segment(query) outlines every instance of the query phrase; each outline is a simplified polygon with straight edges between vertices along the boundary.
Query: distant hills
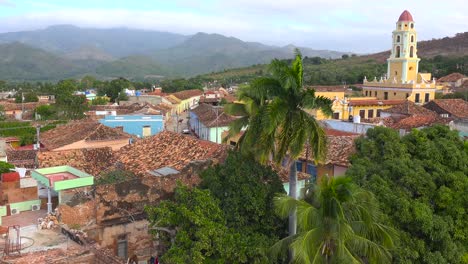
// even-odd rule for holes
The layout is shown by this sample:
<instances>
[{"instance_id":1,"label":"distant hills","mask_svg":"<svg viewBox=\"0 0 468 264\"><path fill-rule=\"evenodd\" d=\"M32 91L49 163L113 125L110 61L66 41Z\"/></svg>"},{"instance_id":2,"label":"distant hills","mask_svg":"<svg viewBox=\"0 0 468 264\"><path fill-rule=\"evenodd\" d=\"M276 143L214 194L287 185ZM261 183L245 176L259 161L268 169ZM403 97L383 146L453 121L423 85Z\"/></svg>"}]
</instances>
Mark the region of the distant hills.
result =
<instances>
[{"instance_id":1,"label":"distant hills","mask_svg":"<svg viewBox=\"0 0 468 264\"><path fill-rule=\"evenodd\" d=\"M105 79L119 77L134 79L169 77L186 77L215 72L223 72L230 69L268 63L274 58L283 59L293 57L295 46L291 45L280 47L254 42L246 42L236 38L215 34L199 33L189 36L165 32L119 28L113 29L103 29L83 28L67 25L59 25L40 30L6 33L0 34L0 80L57 80L82 76L89 74ZM468 32L458 34L454 37L418 42L418 56L425 58L430 58L439 55L458 57L468 54ZM299 47L305 57L340 58L346 53L335 51L314 49ZM359 57L364 61L370 59L383 63L388 57L389 51ZM254 70L259 67L249 67Z\"/></svg>"},{"instance_id":2,"label":"distant hills","mask_svg":"<svg viewBox=\"0 0 468 264\"><path fill-rule=\"evenodd\" d=\"M280 47L266 45L254 42L245 42L238 39L217 34L198 33L192 36L188 36L166 32L139 30L121 28L113 29L103 29L83 28L67 25L59 25L40 30L6 33L0 34L0 57L9 59L0 68L0 79L15 80L55 80L71 77L77 77L87 74L92 74L102 78L110 78L118 76L130 78L144 78L150 76L188 76L234 68L266 63L275 58L291 58L295 47L291 45ZM300 48L305 56L317 56L325 58L337 58L346 53L334 51Z\"/></svg>"}]
</instances>

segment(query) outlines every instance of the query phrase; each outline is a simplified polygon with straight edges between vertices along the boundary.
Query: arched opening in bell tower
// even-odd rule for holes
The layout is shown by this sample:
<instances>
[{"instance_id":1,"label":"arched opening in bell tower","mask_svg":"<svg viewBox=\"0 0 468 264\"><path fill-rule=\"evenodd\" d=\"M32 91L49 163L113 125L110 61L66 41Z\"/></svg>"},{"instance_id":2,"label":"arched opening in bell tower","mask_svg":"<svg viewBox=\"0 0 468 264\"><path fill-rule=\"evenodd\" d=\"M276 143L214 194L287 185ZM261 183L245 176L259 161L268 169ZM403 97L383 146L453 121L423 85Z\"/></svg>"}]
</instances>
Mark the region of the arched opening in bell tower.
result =
<instances>
[{"instance_id":1,"label":"arched opening in bell tower","mask_svg":"<svg viewBox=\"0 0 468 264\"><path fill-rule=\"evenodd\" d=\"M400 57L400 46L396 46L396 53L395 57L398 58Z\"/></svg>"}]
</instances>

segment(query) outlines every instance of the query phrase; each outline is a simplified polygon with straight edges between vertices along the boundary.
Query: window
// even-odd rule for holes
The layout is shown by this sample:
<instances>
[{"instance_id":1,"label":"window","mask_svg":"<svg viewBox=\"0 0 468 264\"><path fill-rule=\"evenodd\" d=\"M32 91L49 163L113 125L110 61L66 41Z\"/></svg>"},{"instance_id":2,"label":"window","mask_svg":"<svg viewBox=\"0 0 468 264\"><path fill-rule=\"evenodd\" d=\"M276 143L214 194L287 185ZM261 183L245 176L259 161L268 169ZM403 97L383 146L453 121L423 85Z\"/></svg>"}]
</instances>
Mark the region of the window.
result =
<instances>
[{"instance_id":1,"label":"window","mask_svg":"<svg viewBox=\"0 0 468 264\"><path fill-rule=\"evenodd\" d=\"M368 91L365 91L365 96L368 96Z\"/></svg>"},{"instance_id":2,"label":"window","mask_svg":"<svg viewBox=\"0 0 468 264\"><path fill-rule=\"evenodd\" d=\"M410 97L409 96L409 93L406 93L406 98Z\"/></svg>"},{"instance_id":3,"label":"window","mask_svg":"<svg viewBox=\"0 0 468 264\"><path fill-rule=\"evenodd\" d=\"M303 172L303 165L302 161L296 161L296 168L298 172Z\"/></svg>"},{"instance_id":4,"label":"window","mask_svg":"<svg viewBox=\"0 0 468 264\"><path fill-rule=\"evenodd\" d=\"M421 94L417 93L415 95L415 102L418 103L420 102L420 95Z\"/></svg>"},{"instance_id":5,"label":"window","mask_svg":"<svg viewBox=\"0 0 468 264\"><path fill-rule=\"evenodd\" d=\"M412 71L413 69L413 67L411 65L409 68L409 71Z\"/></svg>"},{"instance_id":6,"label":"window","mask_svg":"<svg viewBox=\"0 0 468 264\"><path fill-rule=\"evenodd\" d=\"M412 35L411 38L411 42L414 42L414 35Z\"/></svg>"},{"instance_id":7,"label":"window","mask_svg":"<svg viewBox=\"0 0 468 264\"><path fill-rule=\"evenodd\" d=\"M394 92L394 96L396 96L396 92Z\"/></svg>"},{"instance_id":8,"label":"window","mask_svg":"<svg viewBox=\"0 0 468 264\"><path fill-rule=\"evenodd\" d=\"M381 115L381 113L382 109L378 109L377 111L377 115L375 116L380 117Z\"/></svg>"},{"instance_id":9,"label":"window","mask_svg":"<svg viewBox=\"0 0 468 264\"><path fill-rule=\"evenodd\" d=\"M384 100L388 100L388 92L384 92Z\"/></svg>"},{"instance_id":10,"label":"window","mask_svg":"<svg viewBox=\"0 0 468 264\"><path fill-rule=\"evenodd\" d=\"M368 118L373 118L374 116L374 110L368 110Z\"/></svg>"},{"instance_id":11,"label":"window","mask_svg":"<svg viewBox=\"0 0 468 264\"><path fill-rule=\"evenodd\" d=\"M360 116L363 120L365 117L365 110L360 110L359 113Z\"/></svg>"},{"instance_id":12,"label":"window","mask_svg":"<svg viewBox=\"0 0 468 264\"><path fill-rule=\"evenodd\" d=\"M398 58L400 57L400 46L397 46L396 49L396 53L395 57Z\"/></svg>"},{"instance_id":13,"label":"window","mask_svg":"<svg viewBox=\"0 0 468 264\"><path fill-rule=\"evenodd\" d=\"M425 102L424 100L425 103L429 102L430 94L429 93L425 93Z\"/></svg>"},{"instance_id":14,"label":"window","mask_svg":"<svg viewBox=\"0 0 468 264\"><path fill-rule=\"evenodd\" d=\"M395 71L395 76L399 75L398 74L398 71Z\"/></svg>"},{"instance_id":15,"label":"window","mask_svg":"<svg viewBox=\"0 0 468 264\"><path fill-rule=\"evenodd\" d=\"M376 98L378 94L376 90L374 93Z\"/></svg>"},{"instance_id":16,"label":"window","mask_svg":"<svg viewBox=\"0 0 468 264\"><path fill-rule=\"evenodd\" d=\"M339 113L333 113L333 119L339 119Z\"/></svg>"},{"instance_id":17,"label":"window","mask_svg":"<svg viewBox=\"0 0 468 264\"><path fill-rule=\"evenodd\" d=\"M151 136L151 126L143 126L142 136L145 137Z\"/></svg>"},{"instance_id":18,"label":"window","mask_svg":"<svg viewBox=\"0 0 468 264\"><path fill-rule=\"evenodd\" d=\"M127 259L128 255L127 249L128 250L127 236L125 234L123 235L119 235L117 241L117 256L118 256L124 259Z\"/></svg>"},{"instance_id":19,"label":"window","mask_svg":"<svg viewBox=\"0 0 468 264\"><path fill-rule=\"evenodd\" d=\"M400 41L400 36L398 35L396 39L396 42L399 43Z\"/></svg>"},{"instance_id":20,"label":"window","mask_svg":"<svg viewBox=\"0 0 468 264\"><path fill-rule=\"evenodd\" d=\"M410 25L412 29L414 28L414 24L412 22Z\"/></svg>"},{"instance_id":21,"label":"window","mask_svg":"<svg viewBox=\"0 0 468 264\"><path fill-rule=\"evenodd\" d=\"M411 58L414 57L414 48L412 45L410 48L410 56Z\"/></svg>"}]
</instances>

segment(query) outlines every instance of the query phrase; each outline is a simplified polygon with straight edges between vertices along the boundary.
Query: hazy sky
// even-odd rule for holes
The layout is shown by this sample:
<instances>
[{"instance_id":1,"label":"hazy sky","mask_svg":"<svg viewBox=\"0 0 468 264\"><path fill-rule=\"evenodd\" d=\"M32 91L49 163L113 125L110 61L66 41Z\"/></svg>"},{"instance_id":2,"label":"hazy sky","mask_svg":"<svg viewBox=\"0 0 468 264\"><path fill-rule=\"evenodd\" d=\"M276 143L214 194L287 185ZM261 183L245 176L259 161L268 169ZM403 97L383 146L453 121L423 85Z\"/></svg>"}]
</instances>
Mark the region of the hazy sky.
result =
<instances>
[{"instance_id":1,"label":"hazy sky","mask_svg":"<svg viewBox=\"0 0 468 264\"><path fill-rule=\"evenodd\" d=\"M50 25L61 24L71 24L83 27L97 27L101 28L122 27L166 31L184 34L193 34L197 32L218 33L239 38L246 41L258 41L266 44L281 45L293 44L318 49L330 49L363 53L381 51L390 48L391 33L401 12L406 9L411 12L415 20L420 40L452 36L456 33L468 31L468 0L395 0L391 1L349 0L238 0L224 1L202 0L198 1L182 0L134 0L130 1L112 0L0 0L0 32L18 31L43 28Z\"/></svg>"}]
</instances>

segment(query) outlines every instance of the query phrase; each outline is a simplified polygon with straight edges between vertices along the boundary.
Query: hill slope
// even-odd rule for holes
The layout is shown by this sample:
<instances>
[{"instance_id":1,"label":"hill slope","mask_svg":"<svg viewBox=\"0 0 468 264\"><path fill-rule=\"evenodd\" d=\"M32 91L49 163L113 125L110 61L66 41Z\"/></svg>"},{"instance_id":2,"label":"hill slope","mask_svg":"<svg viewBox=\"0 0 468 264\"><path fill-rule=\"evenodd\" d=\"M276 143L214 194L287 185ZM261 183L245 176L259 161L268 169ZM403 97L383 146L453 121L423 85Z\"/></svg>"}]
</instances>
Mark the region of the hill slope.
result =
<instances>
[{"instance_id":1,"label":"hill slope","mask_svg":"<svg viewBox=\"0 0 468 264\"><path fill-rule=\"evenodd\" d=\"M55 80L59 78L64 78L71 77L85 69L80 67L68 60L59 57L55 55L42 50L38 49L19 43L12 43L10 44L0 44L0 79L9 80Z\"/></svg>"},{"instance_id":2,"label":"hill slope","mask_svg":"<svg viewBox=\"0 0 468 264\"><path fill-rule=\"evenodd\" d=\"M56 25L40 30L6 33L0 34L0 43L19 42L51 52L58 54L69 53L80 49L85 46L97 48L114 57L122 57L139 54L146 54L156 50L170 47L182 43L187 37L183 35L165 32L140 30L122 28L108 29L81 28L69 25Z\"/></svg>"},{"instance_id":3,"label":"hill slope","mask_svg":"<svg viewBox=\"0 0 468 264\"><path fill-rule=\"evenodd\" d=\"M269 46L254 42L245 42L236 38L215 34L197 33L179 45L171 48L156 51L154 55L155 59L168 67L172 68L174 72L187 76L216 71L220 71L225 69L234 68L266 63L275 58L281 59L290 58L293 56L296 47L292 45L281 47ZM307 48L300 48L305 56L316 56L328 58L337 58L346 53L324 50L315 50Z\"/></svg>"}]
</instances>

